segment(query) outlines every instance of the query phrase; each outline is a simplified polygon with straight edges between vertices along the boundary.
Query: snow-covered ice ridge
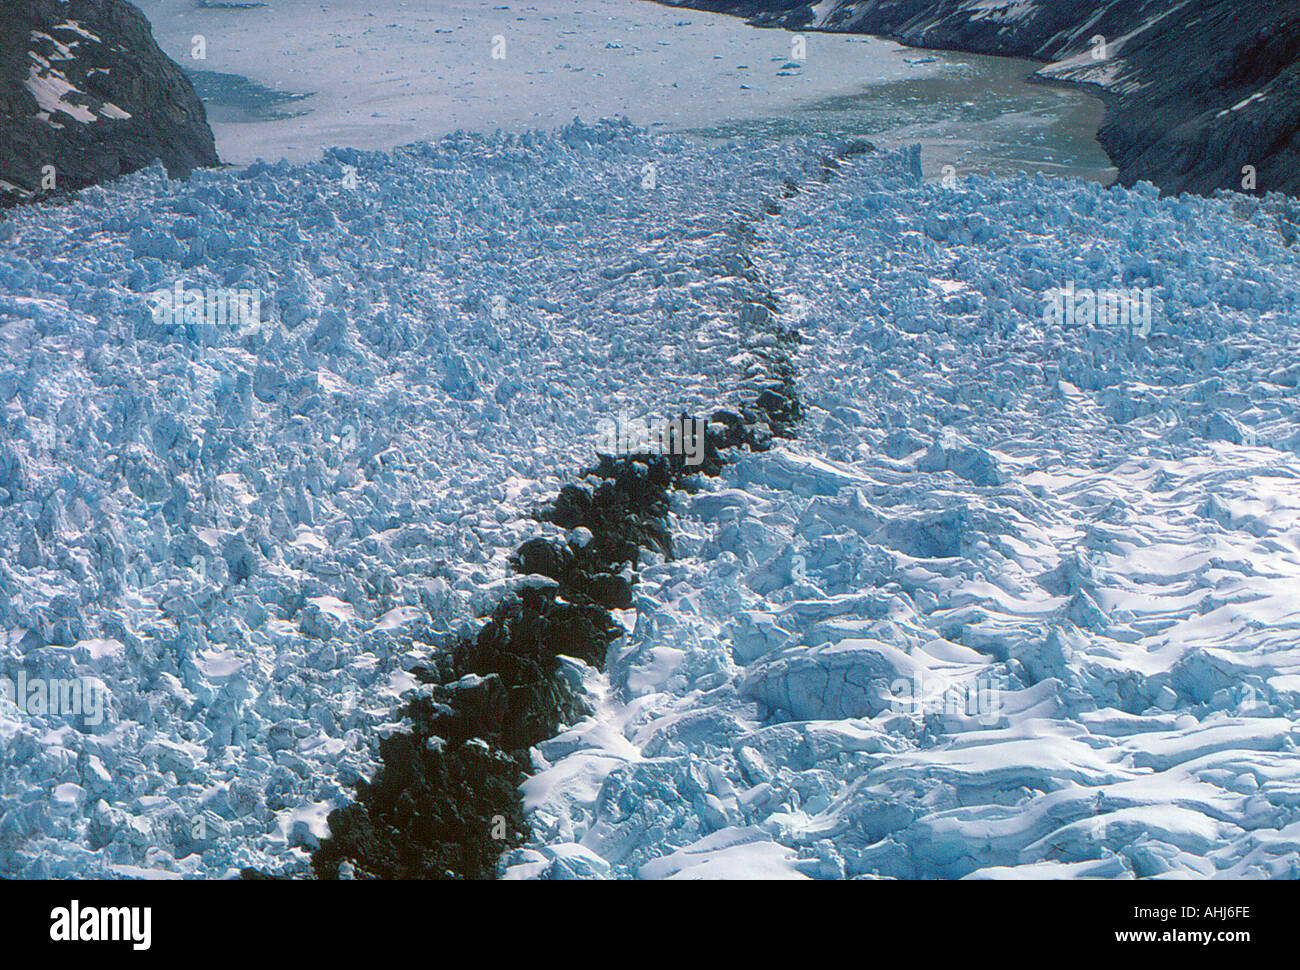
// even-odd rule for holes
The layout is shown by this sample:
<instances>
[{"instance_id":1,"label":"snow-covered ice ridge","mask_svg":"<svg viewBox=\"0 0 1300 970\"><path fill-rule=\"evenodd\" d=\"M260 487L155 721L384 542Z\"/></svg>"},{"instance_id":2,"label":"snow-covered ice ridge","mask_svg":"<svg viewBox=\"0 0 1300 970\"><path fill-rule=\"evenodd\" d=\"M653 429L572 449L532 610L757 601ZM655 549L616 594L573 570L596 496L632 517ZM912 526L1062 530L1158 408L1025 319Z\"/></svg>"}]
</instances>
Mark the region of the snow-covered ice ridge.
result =
<instances>
[{"instance_id":1,"label":"snow-covered ice ridge","mask_svg":"<svg viewBox=\"0 0 1300 970\"><path fill-rule=\"evenodd\" d=\"M1294 753L1297 625L1297 266L1269 206L1037 180L918 184L902 155L855 157L823 185L808 180L832 146L815 142L700 144L610 124L518 137L463 136L383 154L335 151L319 164L201 173L179 184L152 170L63 206L18 210L1 228L0 627L7 630L0 676L102 679L109 695L103 724L0 706L0 872L9 875L224 876L244 866L298 873L352 782L374 772L377 745L429 644L470 629L512 583L505 557L526 537L565 534L528 516L590 459L600 417L706 412L743 384L742 322L733 298L751 286L719 245L737 216L786 195L748 249L808 342L797 363L806 417L797 440L740 460L674 509L676 560L648 564L605 673L580 668L594 715L538 749L524 795L535 844L511 855L506 875L1293 875L1300 765ZM1044 326L1044 293L1072 283L1081 288L1151 287L1155 322L1146 339L1086 325ZM157 324L149 295L176 285L262 292L261 328ZM966 715L890 697L900 683L965 686L994 706Z\"/></svg>"}]
</instances>

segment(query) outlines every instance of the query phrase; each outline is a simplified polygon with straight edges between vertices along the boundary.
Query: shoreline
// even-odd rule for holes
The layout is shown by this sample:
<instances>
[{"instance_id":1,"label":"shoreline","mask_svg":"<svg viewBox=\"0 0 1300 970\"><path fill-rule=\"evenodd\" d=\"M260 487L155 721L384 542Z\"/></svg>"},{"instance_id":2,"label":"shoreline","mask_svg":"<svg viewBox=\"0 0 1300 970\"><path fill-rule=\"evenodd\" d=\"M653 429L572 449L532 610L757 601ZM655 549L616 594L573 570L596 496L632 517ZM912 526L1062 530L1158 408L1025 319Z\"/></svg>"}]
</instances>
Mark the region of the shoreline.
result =
<instances>
[{"instance_id":1,"label":"shoreline","mask_svg":"<svg viewBox=\"0 0 1300 970\"><path fill-rule=\"evenodd\" d=\"M395 23L374 24L361 31L338 10L327 23L282 30L296 11L292 4L240 16L214 11L180 14L177 0L143 0L163 47L179 60L187 59L190 34L222 32L224 46L210 48L207 62L185 66L236 78L283 98L291 92L315 92L286 106L305 115L291 121L228 122L207 105L222 156L240 165L265 160L312 161L324 144L388 150L462 128L480 132L550 130L573 120L621 116L649 130L700 133L765 130L864 137L900 148L919 140L927 145L923 158L953 150L974 160L973 171L1013 173L1000 159L1022 161L1032 170L1107 181L1114 177L1094 135L1067 120L1040 143L1043 119L1059 107L1063 121L1079 111L1073 102L1055 106L1016 76L963 57L914 58L911 48L886 39L827 33L810 43L804 60L794 57L789 39L756 30L732 17L693 10L685 18L665 5L593 2L563 9L553 2L538 4L525 23L455 6L434 16L411 14ZM292 67L269 74L258 34L270 32L305 52ZM384 50L384 72L347 88L325 68L348 79L372 57L371 48ZM506 38L506 59L490 61L486 39L499 29ZM909 84L937 90L940 100L904 104ZM962 106L975 103L998 106L999 120ZM966 123L972 118L994 129L970 139ZM336 65L321 59L326 49L339 57ZM1067 97L1083 102L1088 96L1072 91Z\"/></svg>"},{"instance_id":2,"label":"shoreline","mask_svg":"<svg viewBox=\"0 0 1300 970\"><path fill-rule=\"evenodd\" d=\"M917 49L1014 57L1044 64L1034 79L1095 95L1107 108L1096 138L1118 170L1117 183L1127 187L1149 180L1164 193L1193 192L1204 196L1225 189L1261 196L1271 191L1300 196L1300 47L1300 11L1262 10L1247 22L1224 0L1180 4L1141 22L1120 3L1108 3L1078 24L1073 7L1059 0L1037 0L1017 18L1017 30L994 29L983 8L959 0L843 0L818 18L811 4L781 11L763 10L764 0L650 0L677 9L702 9L744 18L749 25L822 34L851 34L875 37ZM1205 64L1206 72L1192 79L1171 68L1190 60ZM1089 44L1100 39L1103 57L1091 58Z\"/></svg>"}]
</instances>

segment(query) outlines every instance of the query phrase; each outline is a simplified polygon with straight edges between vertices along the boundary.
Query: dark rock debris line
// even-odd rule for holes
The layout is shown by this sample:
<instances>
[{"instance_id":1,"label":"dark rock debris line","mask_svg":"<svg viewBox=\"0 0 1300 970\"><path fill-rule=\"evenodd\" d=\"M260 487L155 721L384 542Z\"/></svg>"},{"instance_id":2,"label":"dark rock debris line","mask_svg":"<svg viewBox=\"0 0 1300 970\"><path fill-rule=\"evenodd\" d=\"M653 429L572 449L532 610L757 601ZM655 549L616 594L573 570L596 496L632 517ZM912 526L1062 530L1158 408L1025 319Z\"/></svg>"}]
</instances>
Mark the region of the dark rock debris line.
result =
<instances>
[{"instance_id":1,"label":"dark rock debris line","mask_svg":"<svg viewBox=\"0 0 1300 970\"><path fill-rule=\"evenodd\" d=\"M355 801L329 815L330 834L313 854L312 867L317 878L430 879L492 879L498 875L501 856L529 839L520 789L530 767L529 748L590 713L563 657L576 658L601 671L611 645L624 634L610 611L632 607L635 572L642 550L674 555L668 517L672 490L697 491L701 476L718 476L734 449L767 450L773 437L791 437L802 415L793 362L801 335L779 322L780 301L748 253L762 217L781 211L773 198L753 213L737 214L724 230L719 262L743 282L737 308L752 359L738 386L748 405L717 409L708 417L701 465L689 467L681 453L601 456L579 484L566 485L539 517L577 535L565 544L535 537L518 547L511 564L523 578L519 589L502 599L478 634L434 653L414 673L429 689L401 707L396 716L410 729L391 734L380 743L381 766L372 780L359 784ZM876 149L860 140L821 160L820 179L829 180L845 158ZM790 198L802 189L788 181L783 195ZM248 879L264 874L246 869Z\"/></svg>"}]
</instances>

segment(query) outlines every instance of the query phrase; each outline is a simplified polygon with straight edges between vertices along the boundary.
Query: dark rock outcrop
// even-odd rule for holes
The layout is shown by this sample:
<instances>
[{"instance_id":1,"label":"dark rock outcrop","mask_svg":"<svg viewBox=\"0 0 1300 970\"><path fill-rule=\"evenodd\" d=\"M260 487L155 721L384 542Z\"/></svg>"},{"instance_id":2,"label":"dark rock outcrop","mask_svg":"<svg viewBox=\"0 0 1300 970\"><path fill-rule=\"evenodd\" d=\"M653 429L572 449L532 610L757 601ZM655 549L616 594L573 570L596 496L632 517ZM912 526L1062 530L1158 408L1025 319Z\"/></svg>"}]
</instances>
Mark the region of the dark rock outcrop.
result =
<instances>
[{"instance_id":1,"label":"dark rock outcrop","mask_svg":"<svg viewBox=\"0 0 1300 970\"><path fill-rule=\"evenodd\" d=\"M713 429L706 442L708 460L697 471L676 455L606 456L583 476L600 484L566 486L542 517L569 529L586 529L588 541L563 544L538 538L523 543L512 559L519 574L547 581L525 586L502 600L479 631L414 670L429 690L399 711L410 730L392 734L380 743L381 767L372 781L360 785L354 802L329 814L330 834L313 855L313 870L319 878L336 879L344 870L361 879L493 879L501 853L524 843L528 833L519 788L530 766L529 749L588 713L560 658L573 657L602 670L609 648L623 633L608 611L632 605L631 573L644 549L671 556L668 497L673 489L693 490L695 474L716 474L725 462L720 450L733 442ZM733 444L758 445L743 436Z\"/></svg>"},{"instance_id":2,"label":"dark rock outcrop","mask_svg":"<svg viewBox=\"0 0 1300 970\"><path fill-rule=\"evenodd\" d=\"M1090 4L1071 0L1032 0L998 6L983 0L840 0L815 12L812 4L798 0L684 0L668 4L742 16L759 26L880 35L914 46L1026 58L1049 62L1040 74L1044 79L1088 86L1107 102L1107 116L1097 137L1119 169L1119 181L1127 186L1148 179L1164 191L1209 194L1222 189L1262 194L1271 190L1300 195L1300 3L1241 4L1238 0L1109 0Z\"/></svg>"},{"instance_id":3,"label":"dark rock outcrop","mask_svg":"<svg viewBox=\"0 0 1300 970\"><path fill-rule=\"evenodd\" d=\"M793 359L801 338L774 315L777 299L748 255L762 213L776 214L780 205L771 198L731 223L721 254L734 260L748 292L737 303L743 344L756 358L746 365L740 407L714 410L709 417L683 415L679 428L704 428L697 464L670 446L666 453L598 454L598 464L583 471L582 482L566 485L538 517L574 534L565 542L534 537L517 548L511 562L525 582L499 602L478 632L431 654L413 673L426 687L421 696L398 709L403 728L380 742L381 765L372 780L358 785L355 801L329 814L329 834L312 855L312 870L319 879L490 879L498 875L502 854L527 842L529 834L519 787L531 767L530 748L589 713L564 657L577 659L600 671L623 630L610 611L632 607L636 569L644 551L672 558L671 493L697 491L701 476L719 476L735 450L766 451L775 437L791 437L803 416ZM843 159L877 150L859 139L820 159L820 180L833 178ZM800 193L802 187L787 180L784 197ZM245 878L263 876L245 869Z\"/></svg>"},{"instance_id":4,"label":"dark rock outcrop","mask_svg":"<svg viewBox=\"0 0 1300 970\"><path fill-rule=\"evenodd\" d=\"M0 206L86 187L161 162L172 177L183 177L195 168L220 164L203 106L183 71L155 44L148 19L126 0L0 0Z\"/></svg>"}]
</instances>

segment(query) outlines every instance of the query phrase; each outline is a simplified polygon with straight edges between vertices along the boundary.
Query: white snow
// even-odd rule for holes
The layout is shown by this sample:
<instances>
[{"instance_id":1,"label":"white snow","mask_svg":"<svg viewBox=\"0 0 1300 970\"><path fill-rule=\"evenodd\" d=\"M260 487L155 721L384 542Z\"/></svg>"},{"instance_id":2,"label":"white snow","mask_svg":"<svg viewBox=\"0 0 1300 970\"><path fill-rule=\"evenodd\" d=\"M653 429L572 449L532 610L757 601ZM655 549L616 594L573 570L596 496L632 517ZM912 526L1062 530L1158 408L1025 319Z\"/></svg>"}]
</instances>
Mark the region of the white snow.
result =
<instances>
[{"instance_id":1,"label":"white snow","mask_svg":"<svg viewBox=\"0 0 1300 970\"><path fill-rule=\"evenodd\" d=\"M1093 32L1092 22L1082 25L1073 36L1080 52L1047 65L1037 72L1041 77L1079 83L1094 84L1128 93L1139 88L1140 83L1129 78L1123 55L1126 45L1187 5L1192 0L1182 0L1165 8L1130 31L1119 36L1107 37ZM1100 36L1104 42L1105 57L1097 58L1098 49L1093 46L1094 39Z\"/></svg>"},{"instance_id":2,"label":"white snow","mask_svg":"<svg viewBox=\"0 0 1300 970\"><path fill-rule=\"evenodd\" d=\"M128 120L131 115L112 103L90 98L69 82L61 72L50 66L50 60L31 51L30 56L32 62L25 85L35 98L41 110L38 116L55 128L65 127L51 120L51 115L61 112L82 123L91 122L104 118L116 120ZM62 44L48 35L33 31L31 39L44 41L54 46L58 55L51 60L72 60L75 55L70 46ZM70 93L100 105L96 109L68 100Z\"/></svg>"},{"instance_id":3,"label":"white snow","mask_svg":"<svg viewBox=\"0 0 1300 970\"><path fill-rule=\"evenodd\" d=\"M100 37L84 28L79 22L69 20L62 23L51 29L58 31L70 31L86 39L101 43Z\"/></svg>"},{"instance_id":4,"label":"white snow","mask_svg":"<svg viewBox=\"0 0 1300 970\"><path fill-rule=\"evenodd\" d=\"M83 105L67 101L66 96L71 93L82 94L77 88L67 81L61 73L47 67L43 69L34 63L29 69L29 75L25 85L32 94L43 111L52 114L61 112L80 122L91 122L96 120L96 114L87 107Z\"/></svg>"},{"instance_id":5,"label":"white snow","mask_svg":"<svg viewBox=\"0 0 1300 970\"><path fill-rule=\"evenodd\" d=\"M66 44L43 32L33 30L30 34L32 40L43 40L50 46L54 48L55 53L48 59L53 60L73 60L76 56L74 49L78 43L74 41Z\"/></svg>"},{"instance_id":6,"label":"white snow","mask_svg":"<svg viewBox=\"0 0 1300 970\"><path fill-rule=\"evenodd\" d=\"M840 4L840 0L819 0L811 7L813 18L812 25L815 27L820 27L825 25L829 17Z\"/></svg>"},{"instance_id":7,"label":"white snow","mask_svg":"<svg viewBox=\"0 0 1300 970\"><path fill-rule=\"evenodd\" d=\"M999 23L1009 23L1029 18L1037 12L1039 5L1035 0L974 0L969 5L972 20L988 20Z\"/></svg>"},{"instance_id":8,"label":"white snow","mask_svg":"<svg viewBox=\"0 0 1300 970\"><path fill-rule=\"evenodd\" d=\"M1222 110L1217 113L1215 118L1222 117L1230 113L1239 111L1251 104L1265 100L1267 96L1267 90L1257 92L1251 95L1228 108Z\"/></svg>"}]
</instances>

